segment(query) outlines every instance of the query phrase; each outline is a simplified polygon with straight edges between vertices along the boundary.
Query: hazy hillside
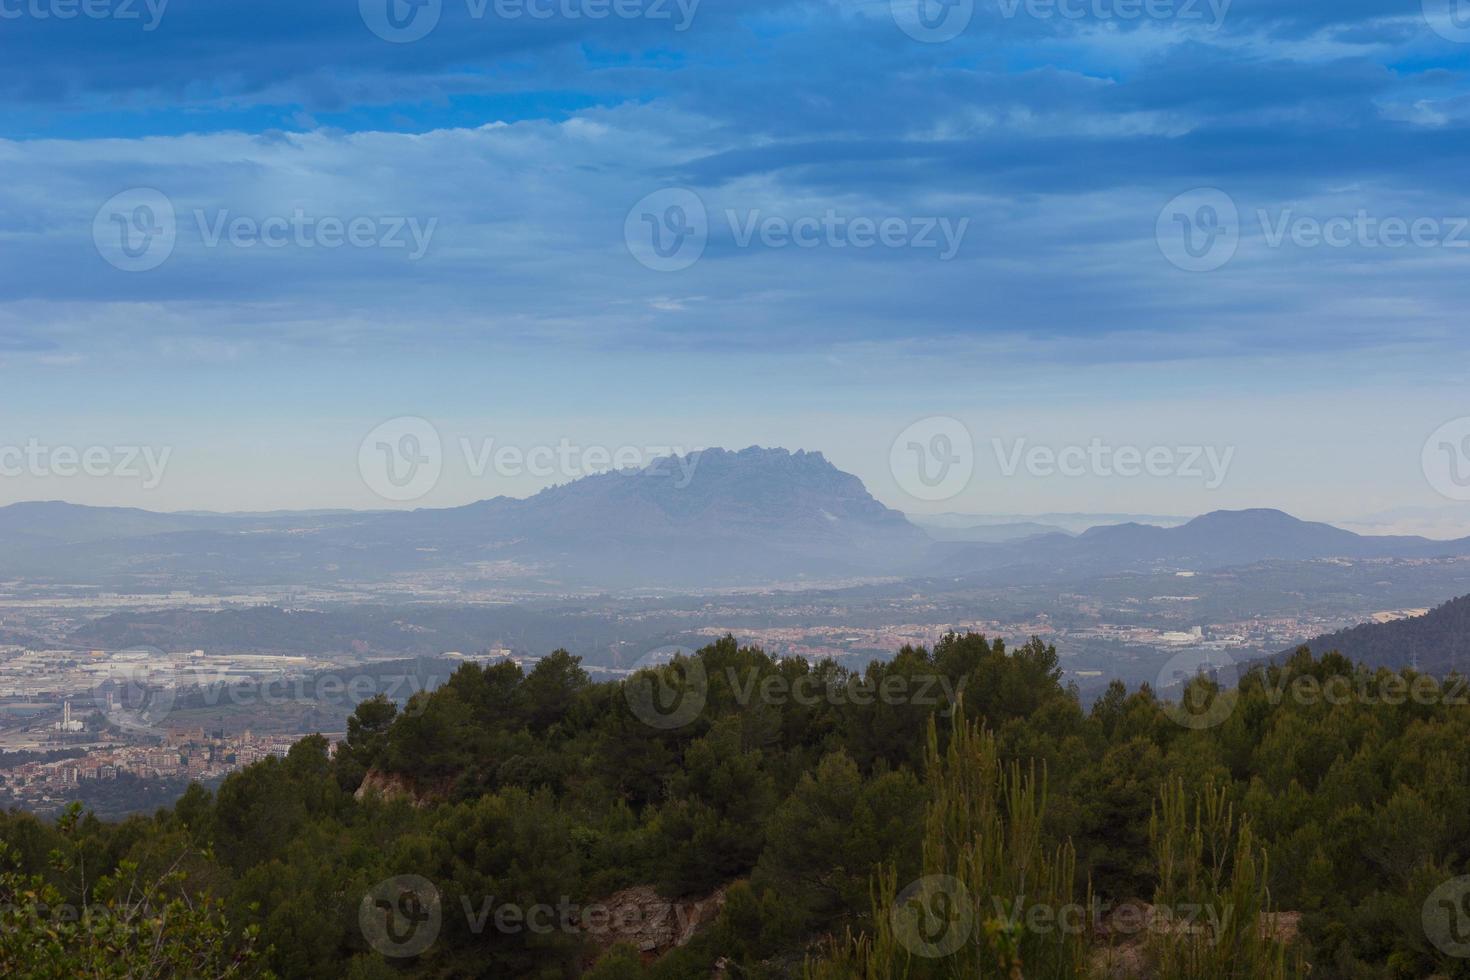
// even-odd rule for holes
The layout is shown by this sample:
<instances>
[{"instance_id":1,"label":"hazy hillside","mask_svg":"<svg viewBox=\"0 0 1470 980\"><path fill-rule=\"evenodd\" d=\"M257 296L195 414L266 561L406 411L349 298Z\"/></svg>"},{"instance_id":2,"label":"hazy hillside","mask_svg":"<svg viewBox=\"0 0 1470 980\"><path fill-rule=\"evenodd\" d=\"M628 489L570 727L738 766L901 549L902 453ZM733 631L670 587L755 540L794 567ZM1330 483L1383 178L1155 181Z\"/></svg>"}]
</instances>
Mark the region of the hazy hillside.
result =
<instances>
[{"instance_id":1,"label":"hazy hillside","mask_svg":"<svg viewBox=\"0 0 1470 980\"><path fill-rule=\"evenodd\" d=\"M454 508L388 512L235 515L179 515L45 503L0 508L0 575L131 588L200 588L369 582L409 578L452 586L478 582L561 588L692 588L877 577L949 576L1001 572L1032 580L1127 571L1219 569L1269 560L1302 561L1327 558L1430 557L1470 554L1470 539L1442 542L1417 537L1361 535L1273 510L1217 511L1172 528L1133 523L1093 528L1075 536L1040 525L923 529L872 497L858 478L833 466L821 454L754 447L737 452L716 449L634 471L594 475L520 499L500 497Z\"/></svg>"},{"instance_id":2,"label":"hazy hillside","mask_svg":"<svg viewBox=\"0 0 1470 980\"><path fill-rule=\"evenodd\" d=\"M920 530L873 498L855 476L838 470L820 454L753 447L739 452L715 449L682 459L657 461L647 469L590 476L522 499L501 497L455 508L398 512L237 515L176 515L53 504L0 507L0 574L32 578L175 588L381 580L412 574L601 587L754 584L819 577L890 576L911 570L932 542Z\"/></svg>"},{"instance_id":3,"label":"hazy hillside","mask_svg":"<svg viewBox=\"0 0 1470 980\"><path fill-rule=\"evenodd\" d=\"M12 546L22 543L74 543L162 534L171 532L231 526L234 521L225 515L193 515L156 513L135 508L83 507L59 501L33 501L0 507L0 538Z\"/></svg>"},{"instance_id":4,"label":"hazy hillside","mask_svg":"<svg viewBox=\"0 0 1470 980\"><path fill-rule=\"evenodd\" d=\"M1402 668L1415 665L1419 671L1440 676L1455 670L1463 674L1470 670L1470 596L1464 596L1439 606L1424 616L1385 623L1369 623L1315 638L1307 644L1316 653L1337 651L1352 659L1374 667Z\"/></svg>"},{"instance_id":5,"label":"hazy hillside","mask_svg":"<svg viewBox=\"0 0 1470 980\"><path fill-rule=\"evenodd\" d=\"M1242 511L1216 511L1173 528L1128 524L1094 528L1078 536L1047 535L1016 542L953 547L938 565L941 572L959 574L1015 567L1040 566L1062 573L1106 572L1162 566L1184 570L1209 570L1269 560L1299 561L1328 558L1425 557L1470 554L1470 539L1443 542L1417 537L1360 535L1325 524L1299 520L1278 510L1258 509Z\"/></svg>"}]
</instances>

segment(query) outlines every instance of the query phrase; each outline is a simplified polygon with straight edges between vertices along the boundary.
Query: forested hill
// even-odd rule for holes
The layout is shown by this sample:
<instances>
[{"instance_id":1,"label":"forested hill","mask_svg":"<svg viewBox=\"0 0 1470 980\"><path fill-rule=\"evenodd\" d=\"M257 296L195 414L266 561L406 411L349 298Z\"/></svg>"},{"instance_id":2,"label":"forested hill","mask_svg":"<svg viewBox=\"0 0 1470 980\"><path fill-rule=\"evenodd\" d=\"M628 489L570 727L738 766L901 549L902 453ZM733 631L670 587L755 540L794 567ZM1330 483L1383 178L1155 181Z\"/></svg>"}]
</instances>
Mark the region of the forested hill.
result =
<instances>
[{"instance_id":1,"label":"forested hill","mask_svg":"<svg viewBox=\"0 0 1470 980\"><path fill-rule=\"evenodd\" d=\"M1337 651L1352 659L1366 664L1394 669L1416 667L1419 671L1441 677L1453 672L1470 675L1470 596L1463 596L1436 608L1423 616L1384 623L1367 623L1311 640L1308 645L1314 650Z\"/></svg>"},{"instance_id":2,"label":"forested hill","mask_svg":"<svg viewBox=\"0 0 1470 980\"><path fill-rule=\"evenodd\" d=\"M1135 976L1169 979L1470 977L1463 912L1470 894L1470 711L1461 692L1427 678L1368 671L1335 654L1249 670L1230 691L1198 679L1178 705L1115 684L1087 711L1063 683L1056 650L1034 640L1018 650L969 634L901 652L854 675L832 664L774 659L731 638L620 683L591 683L576 657L557 652L526 673L513 662L463 665L443 687L399 705L379 697L359 704L335 753L320 735L230 776L215 794L193 786L174 808L119 824L0 815L0 976L303 977L864 980L999 976L1046 980ZM57 910L102 906L102 918L60 918Z\"/></svg>"}]
</instances>

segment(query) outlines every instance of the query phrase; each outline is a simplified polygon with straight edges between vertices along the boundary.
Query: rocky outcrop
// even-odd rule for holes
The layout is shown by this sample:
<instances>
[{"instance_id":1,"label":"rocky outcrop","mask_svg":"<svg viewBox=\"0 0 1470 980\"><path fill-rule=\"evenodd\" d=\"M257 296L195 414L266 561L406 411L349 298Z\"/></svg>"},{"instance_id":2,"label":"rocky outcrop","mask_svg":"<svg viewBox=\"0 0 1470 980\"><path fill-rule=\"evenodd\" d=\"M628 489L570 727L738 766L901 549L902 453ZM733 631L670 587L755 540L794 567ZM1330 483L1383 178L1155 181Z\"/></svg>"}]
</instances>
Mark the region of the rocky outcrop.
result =
<instances>
[{"instance_id":1,"label":"rocky outcrop","mask_svg":"<svg viewBox=\"0 0 1470 980\"><path fill-rule=\"evenodd\" d=\"M414 808L424 808L441 801L447 796L448 786L424 788L419 786L405 774L369 770L353 797L360 802L372 797L387 801L405 797Z\"/></svg>"},{"instance_id":2,"label":"rocky outcrop","mask_svg":"<svg viewBox=\"0 0 1470 980\"><path fill-rule=\"evenodd\" d=\"M647 962L673 949L686 945L700 929L716 919L725 904L726 888L721 888L703 899L678 901L662 898L651 885L624 889L584 908L579 925L601 954L614 945L627 944L637 948Z\"/></svg>"}]
</instances>

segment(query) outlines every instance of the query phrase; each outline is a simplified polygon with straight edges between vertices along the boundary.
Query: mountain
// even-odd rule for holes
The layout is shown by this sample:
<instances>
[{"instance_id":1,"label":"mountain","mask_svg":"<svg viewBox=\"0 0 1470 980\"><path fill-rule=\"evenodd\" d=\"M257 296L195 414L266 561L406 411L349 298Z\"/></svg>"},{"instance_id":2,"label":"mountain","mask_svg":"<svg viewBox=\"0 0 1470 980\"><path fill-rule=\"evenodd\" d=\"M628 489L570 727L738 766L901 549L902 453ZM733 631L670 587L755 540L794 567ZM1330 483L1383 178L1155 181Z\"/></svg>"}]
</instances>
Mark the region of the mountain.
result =
<instances>
[{"instance_id":1,"label":"mountain","mask_svg":"<svg viewBox=\"0 0 1470 980\"><path fill-rule=\"evenodd\" d=\"M598 474L550 489L523 500L498 498L454 509L384 515L372 529L463 562L506 561L550 567L587 582L655 585L747 583L816 577L899 574L922 555L929 541L899 513L875 501L858 478L837 469L820 454L754 447L738 452L714 449L693 456L656 462L646 470Z\"/></svg>"},{"instance_id":2,"label":"mountain","mask_svg":"<svg viewBox=\"0 0 1470 980\"><path fill-rule=\"evenodd\" d=\"M1215 511L1175 527L1160 527L1133 523L1093 528L1075 537L1057 534L1006 543L949 546L935 565L939 574L956 575L1026 568L1057 574L1103 573L1124 570L1209 570L1270 560L1300 561L1331 558L1430 557L1470 554L1470 538L1440 542L1421 537L1361 535L1325 524L1299 520L1278 510Z\"/></svg>"},{"instance_id":3,"label":"mountain","mask_svg":"<svg viewBox=\"0 0 1470 980\"><path fill-rule=\"evenodd\" d=\"M1414 667L1424 673L1442 677L1454 670L1463 675L1470 673L1470 595L1450 601L1421 616L1381 623L1368 623L1312 639L1305 644L1318 656L1336 650L1351 659L1369 666L1396 669Z\"/></svg>"},{"instance_id":4,"label":"mountain","mask_svg":"<svg viewBox=\"0 0 1470 980\"><path fill-rule=\"evenodd\" d=\"M820 454L753 447L737 452L716 449L657 461L643 470L597 474L521 499L501 497L454 508L391 512L230 515L169 514L46 503L0 508L0 576L171 587L379 581L408 576L467 581L537 582L599 587L752 584L816 578L890 576L908 570L931 544L922 531L872 497L856 477L837 469Z\"/></svg>"},{"instance_id":5,"label":"mountain","mask_svg":"<svg viewBox=\"0 0 1470 980\"><path fill-rule=\"evenodd\" d=\"M83 507L58 501L21 502L0 509L0 540L13 547L19 544L63 544L141 536L227 525L230 519L217 515L193 515L156 513L133 508Z\"/></svg>"},{"instance_id":6,"label":"mountain","mask_svg":"<svg viewBox=\"0 0 1470 980\"><path fill-rule=\"evenodd\" d=\"M990 575L1032 581L1125 571L1208 570L1272 560L1470 555L1470 539L1442 542L1417 537L1361 535L1273 510L1219 511L1170 527L1130 523L1092 528L1078 535L1036 527L997 531L1001 541L941 541L873 498L858 478L838 469L818 453L753 447L737 452L717 449L657 461L645 469L592 475L521 499L501 497L452 508L400 511L239 514L177 514L43 502L0 507L0 577L43 583L87 584L117 590L207 589L392 582L450 588L490 585L546 589L701 588L825 582L855 578Z\"/></svg>"}]
</instances>

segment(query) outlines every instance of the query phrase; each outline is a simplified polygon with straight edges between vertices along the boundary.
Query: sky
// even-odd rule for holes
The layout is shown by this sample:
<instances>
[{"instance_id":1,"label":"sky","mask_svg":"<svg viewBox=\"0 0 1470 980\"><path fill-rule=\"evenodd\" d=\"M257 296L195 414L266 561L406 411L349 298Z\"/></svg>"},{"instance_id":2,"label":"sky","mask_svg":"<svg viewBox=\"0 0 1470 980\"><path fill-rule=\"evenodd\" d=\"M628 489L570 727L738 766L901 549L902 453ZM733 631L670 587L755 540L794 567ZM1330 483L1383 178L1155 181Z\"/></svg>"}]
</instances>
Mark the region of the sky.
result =
<instances>
[{"instance_id":1,"label":"sky","mask_svg":"<svg viewBox=\"0 0 1470 980\"><path fill-rule=\"evenodd\" d=\"M0 503L47 498L168 510L444 506L566 482L614 458L639 463L671 450L762 445L821 451L891 506L913 513L1127 512L1184 515L1253 505L1401 530L1470 533L1470 407L1465 300L1470 289L1470 4L1455 0L0 0Z\"/></svg>"}]
</instances>

